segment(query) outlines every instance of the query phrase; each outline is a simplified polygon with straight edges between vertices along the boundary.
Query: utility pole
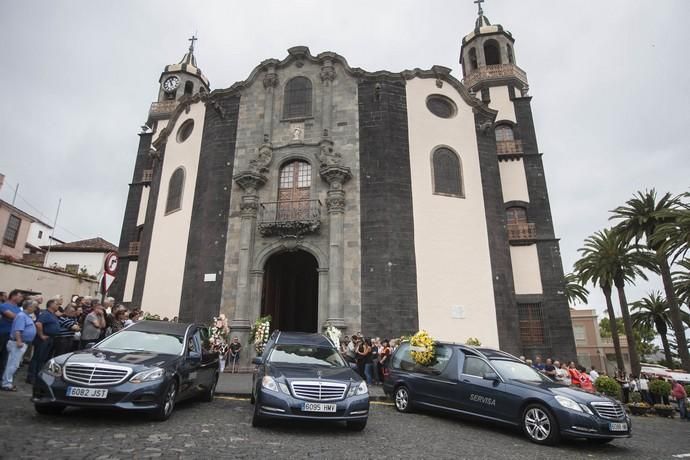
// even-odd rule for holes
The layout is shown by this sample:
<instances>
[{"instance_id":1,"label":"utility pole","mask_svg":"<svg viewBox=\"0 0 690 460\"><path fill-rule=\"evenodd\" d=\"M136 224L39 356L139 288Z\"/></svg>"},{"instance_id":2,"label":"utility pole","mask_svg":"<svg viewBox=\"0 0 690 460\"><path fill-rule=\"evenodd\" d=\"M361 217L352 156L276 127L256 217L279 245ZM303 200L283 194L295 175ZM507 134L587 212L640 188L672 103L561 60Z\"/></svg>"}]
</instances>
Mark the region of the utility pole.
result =
<instances>
[{"instance_id":1,"label":"utility pole","mask_svg":"<svg viewBox=\"0 0 690 460\"><path fill-rule=\"evenodd\" d=\"M16 199L18 191L19 185L18 183L15 188L15 189L12 201L12 206L16 205L15 204Z\"/></svg>"},{"instance_id":2,"label":"utility pole","mask_svg":"<svg viewBox=\"0 0 690 460\"><path fill-rule=\"evenodd\" d=\"M59 198L59 200L55 218L54 223L49 240L49 246L45 257L44 266L47 266L48 257L50 253L51 248L54 235L57 224L59 214L61 205L61 198Z\"/></svg>"}]
</instances>

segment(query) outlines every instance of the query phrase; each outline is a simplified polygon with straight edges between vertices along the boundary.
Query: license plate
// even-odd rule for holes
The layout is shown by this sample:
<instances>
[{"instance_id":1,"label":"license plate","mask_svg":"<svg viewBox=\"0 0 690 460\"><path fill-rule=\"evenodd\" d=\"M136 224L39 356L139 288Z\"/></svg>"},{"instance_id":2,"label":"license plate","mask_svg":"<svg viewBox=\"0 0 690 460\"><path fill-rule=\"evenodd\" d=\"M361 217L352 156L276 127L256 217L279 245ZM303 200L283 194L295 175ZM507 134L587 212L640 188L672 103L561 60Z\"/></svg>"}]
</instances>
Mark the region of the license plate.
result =
<instances>
[{"instance_id":1,"label":"license plate","mask_svg":"<svg viewBox=\"0 0 690 460\"><path fill-rule=\"evenodd\" d=\"M90 388L76 387L68 387L66 393L68 397L82 398L86 398L103 399L107 398L108 393L107 389Z\"/></svg>"},{"instance_id":2,"label":"license plate","mask_svg":"<svg viewBox=\"0 0 690 460\"><path fill-rule=\"evenodd\" d=\"M627 423L609 423L609 430L612 431L627 431L628 429Z\"/></svg>"},{"instance_id":3,"label":"license plate","mask_svg":"<svg viewBox=\"0 0 690 460\"><path fill-rule=\"evenodd\" d=\"M311 403L304 403L302 409L305 412L336 412L336 404Z\"/></svg>"}]
</instances>

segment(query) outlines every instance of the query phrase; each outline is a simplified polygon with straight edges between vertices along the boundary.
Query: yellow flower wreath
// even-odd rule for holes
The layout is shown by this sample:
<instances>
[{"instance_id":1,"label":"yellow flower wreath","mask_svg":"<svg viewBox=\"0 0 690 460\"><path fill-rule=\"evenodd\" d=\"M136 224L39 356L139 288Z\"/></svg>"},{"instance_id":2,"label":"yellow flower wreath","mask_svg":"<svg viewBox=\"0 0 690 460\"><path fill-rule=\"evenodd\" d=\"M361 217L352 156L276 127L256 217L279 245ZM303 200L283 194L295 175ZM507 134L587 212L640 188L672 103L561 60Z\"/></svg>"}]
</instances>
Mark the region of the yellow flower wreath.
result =
<instances>
[{"instance_id":1,"label":"yellow flower wreath","mask_svg":"<svg viewBox=\"0 0 690 460\"><path fill-rule=\"evenodd\" d=\"M434 362L435 356L435 340L424 329L418 332L409 340L412 348L411 355L415 363L424 366L429 366Z\"/></svg>"}]
</instances>

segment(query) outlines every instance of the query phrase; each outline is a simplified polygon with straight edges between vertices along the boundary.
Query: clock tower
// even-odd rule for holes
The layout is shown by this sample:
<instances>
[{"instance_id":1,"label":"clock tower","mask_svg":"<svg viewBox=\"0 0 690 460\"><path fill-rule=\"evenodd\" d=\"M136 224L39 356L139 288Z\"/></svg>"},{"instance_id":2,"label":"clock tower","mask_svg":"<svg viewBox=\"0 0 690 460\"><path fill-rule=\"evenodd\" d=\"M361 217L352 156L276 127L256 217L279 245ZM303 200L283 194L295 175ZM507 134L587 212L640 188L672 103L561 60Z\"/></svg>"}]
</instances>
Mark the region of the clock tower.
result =
<instances>
[{"instance_id":1,"label":"clock tower","mask_svg":"<svg viewBox=\"0 0 690 460\"><path fill-rule=\"evenodd\" d=\"M196 59L194 55L194 44L197 38L193 36L189 39L190 43L189 48L179 63L166 66L161 74L159 81L160 85L158 100L159 103L166 103L174 108L177 101L186 96L192 96L198 93L209 92L209 84L208 80L197 66Z\"/></svg>"}]
</instances>

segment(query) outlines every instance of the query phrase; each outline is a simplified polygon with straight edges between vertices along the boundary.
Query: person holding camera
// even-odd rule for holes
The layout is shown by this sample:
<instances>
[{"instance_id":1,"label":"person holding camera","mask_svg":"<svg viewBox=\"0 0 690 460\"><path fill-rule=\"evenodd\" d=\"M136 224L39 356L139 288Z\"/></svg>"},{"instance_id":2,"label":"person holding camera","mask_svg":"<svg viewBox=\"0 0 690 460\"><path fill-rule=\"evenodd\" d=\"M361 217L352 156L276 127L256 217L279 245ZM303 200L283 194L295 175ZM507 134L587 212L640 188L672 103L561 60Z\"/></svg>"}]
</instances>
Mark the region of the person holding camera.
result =
<instances>
[{"instance_id":1,"label":"person holding camera","mask_svg":"<svg viewBox=\"0 0 690 460\"><path fill-rule=\"evenodd\" d=\"M80 348L82 349L86 348L88 344L96 342L100 339L102 333L106 327L105 313L102 305L96 304L91 312L85 317L81 335L81 343Z\"/></svg>"}]
</instances>

